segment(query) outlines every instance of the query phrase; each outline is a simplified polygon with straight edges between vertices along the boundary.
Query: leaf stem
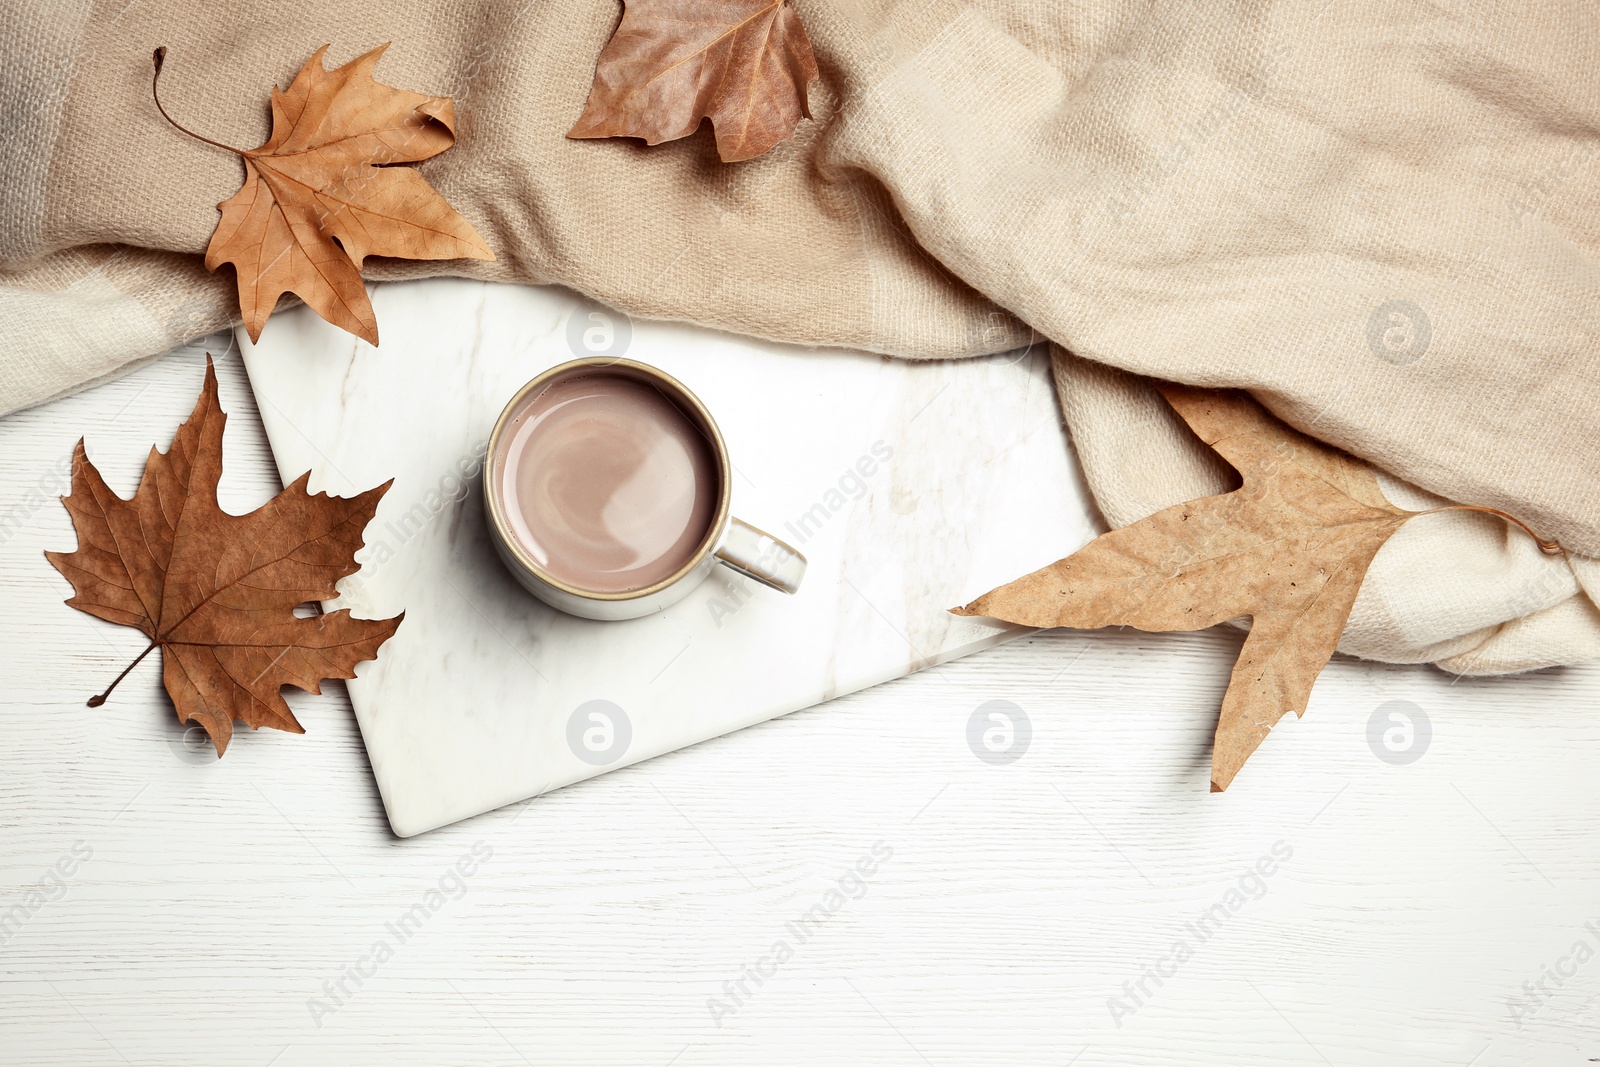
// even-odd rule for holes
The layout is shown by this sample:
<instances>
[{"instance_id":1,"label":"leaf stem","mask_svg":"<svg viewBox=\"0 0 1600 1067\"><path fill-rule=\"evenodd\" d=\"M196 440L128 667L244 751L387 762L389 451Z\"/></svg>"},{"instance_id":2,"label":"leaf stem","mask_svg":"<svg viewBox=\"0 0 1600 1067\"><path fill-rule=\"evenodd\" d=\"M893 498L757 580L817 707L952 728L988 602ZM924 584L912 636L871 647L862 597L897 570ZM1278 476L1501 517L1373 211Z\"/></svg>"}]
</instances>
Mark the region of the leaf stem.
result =
<instances>
[{"instance_id":1,"label":"leaf stem","mask_svg":"<svg viewBox=\"0 0 1600 1067\"><path fill-rule=\"evenodd\" d=\"M153 53L154 71L152 81L152 94L158 109L162 115L173 127L195 139L241 156L246 155L243 151L199 134L184 127L171 117L160 101L158 89L159 79L162 72L166 53L166 46L158 46Z\"/></svg>"},{"instance_id":2,"label":"leaf stem","mask_svg":"<svg viewBox=\"0 0 1600 1067\"><path fill-rule=\"evenodd\" d=\"M158 640L153 642L131 663L117 677L104 692L90 698L87 702L88 707L99 707L103 705L110 694L116 687L149 653L159 645Z\"/></svg>"},{"instance_id":3,"label":"leaf stem","mask_svg":"<svg viewBox=\"0 0 1600 1067\"><path fill-rule=\"evenodd\" d=\"M1542 538L1526 523L1512 514L1492 507L1460 504L1454 504L1434 509L1430 513L1455 510L1480 512L1496 516L1522 529L1535 541L1542 553L1549 555L1562 555L1564 550L1558 542Z\"/></svg>"}]
</instances>

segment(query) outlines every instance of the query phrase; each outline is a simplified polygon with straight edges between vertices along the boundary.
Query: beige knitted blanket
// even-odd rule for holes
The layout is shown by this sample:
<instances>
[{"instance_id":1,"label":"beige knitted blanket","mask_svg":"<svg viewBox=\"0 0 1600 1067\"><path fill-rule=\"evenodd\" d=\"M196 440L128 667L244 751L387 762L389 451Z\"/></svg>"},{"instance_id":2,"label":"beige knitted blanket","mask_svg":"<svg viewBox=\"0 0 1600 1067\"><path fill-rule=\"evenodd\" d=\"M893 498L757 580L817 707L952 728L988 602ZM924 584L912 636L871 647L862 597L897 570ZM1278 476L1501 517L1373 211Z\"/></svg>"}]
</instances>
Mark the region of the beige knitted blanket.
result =
<instances>
[{"instance_id":1,"label":"beige knitted blanket","mask_svg":"<svg viewBox=\"0 0 1600 1067\"><path fill-rule=\"evenodd\" d=\"M618 0L400 0L346 5L310 0L21 0L0 10L0 413L48 400L231 321L233 275L207 275L200 260L222 201L240 186L239 160L175 133L149 98L151 48L169 47L162 95L183 123L224 142L253 147L268 133L267 94L325 42L335 63L392 40L377 75L392 85L456 98L460 142L422 171L492 244L497 263L368 263L374 278L439 273L569 286L639 316L679 319L769 338L924 358L1002 351L1039 336L1058 343L1056 370L1068 425L1106 519L1115 525L1221 485L1216 460L1173 419L1139 375L1247 388L1287 421L1381 466L1397 503L1415 505L1428 493L1511 511L1582 556L1549 560L1493 519L1456 513L1413 521L1378 555L1341 648L1359 655L1489 673L1600 656L1600 566L1581 557L1600 556L1600 10L1589 0L1424 5L1357 0L1216 4L1086 0L795 0L824 70L798 138L755 162L719 165L708 133L658 147L563 138L584 104L596 56L620 15Z\"/></svg>"}]
</instances>

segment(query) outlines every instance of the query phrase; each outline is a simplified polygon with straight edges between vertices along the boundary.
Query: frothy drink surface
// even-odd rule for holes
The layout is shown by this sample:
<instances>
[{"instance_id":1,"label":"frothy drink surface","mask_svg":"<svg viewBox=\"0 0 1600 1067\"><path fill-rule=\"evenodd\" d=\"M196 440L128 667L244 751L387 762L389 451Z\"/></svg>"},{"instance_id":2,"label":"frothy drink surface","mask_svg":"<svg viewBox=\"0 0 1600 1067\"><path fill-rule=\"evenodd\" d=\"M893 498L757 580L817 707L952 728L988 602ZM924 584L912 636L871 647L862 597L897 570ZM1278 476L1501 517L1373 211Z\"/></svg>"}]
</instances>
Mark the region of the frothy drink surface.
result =
<instances>
[{"instance_id":1,"label":"frothy drink surface","mask_svg":"<svg viewBox=\"0 0 1600 1067\"><path fill-rule=\"evenodd\" d=\"M502 434L498 451L499 491L513 533L546 573L570 585L594 592L623 592L643 588L671 575L691 559L709 531L719 497L719 468L707 438L674 402L650 385L616 373L595 372L558 380L527 399Z\"/></svg>"}]
</instances>

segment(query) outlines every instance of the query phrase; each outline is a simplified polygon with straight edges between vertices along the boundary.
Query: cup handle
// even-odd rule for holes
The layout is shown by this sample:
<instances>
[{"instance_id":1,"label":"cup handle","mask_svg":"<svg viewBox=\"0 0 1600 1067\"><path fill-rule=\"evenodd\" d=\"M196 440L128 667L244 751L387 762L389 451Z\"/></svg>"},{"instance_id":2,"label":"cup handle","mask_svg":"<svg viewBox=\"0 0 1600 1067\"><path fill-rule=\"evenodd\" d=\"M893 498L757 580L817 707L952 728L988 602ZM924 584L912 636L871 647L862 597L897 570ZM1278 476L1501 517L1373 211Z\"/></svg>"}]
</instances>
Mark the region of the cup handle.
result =
<instances>
[{"instance_id":1,"label":"cup handle","mask_svg":"<svg viewBox=\"0 0 1600 1067\"><path fill-rule=\"evenodd\" d=\"M807 566L805 557L789 545L767 533L734 517L715 552L717 559L734 570L769 587L788 594L797 593Z\"/></svg>"}]
</instances>

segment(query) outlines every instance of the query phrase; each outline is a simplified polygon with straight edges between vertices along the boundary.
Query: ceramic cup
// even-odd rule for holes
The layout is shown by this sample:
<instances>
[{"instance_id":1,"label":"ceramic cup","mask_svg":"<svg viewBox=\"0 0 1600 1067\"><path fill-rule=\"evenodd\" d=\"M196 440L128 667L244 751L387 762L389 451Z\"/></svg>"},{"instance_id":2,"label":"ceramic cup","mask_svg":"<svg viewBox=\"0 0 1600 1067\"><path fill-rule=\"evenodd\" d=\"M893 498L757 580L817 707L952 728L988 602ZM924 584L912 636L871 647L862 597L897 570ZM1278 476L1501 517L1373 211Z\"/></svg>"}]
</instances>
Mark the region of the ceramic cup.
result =
<instances>
[{"instance_id":1,"label":"ceramic cup","mask_svg":"<svg viewBox=\"0 0 1600 1067\"><path fill-rule=\"evenodd\" d=\"M636 618L658 611L687 596L719 563L774 589L793 595L798 589L806 568L805 557L785 543L731 515L732 468L726 443L711 413L692 391L662 370L636 361L612 357L589 357L558 365L533 378L511 398L496 421L487 447L483 484L491 538L502 560L517 580L539 599L560 610L584 618L609 621ZM651 387L667 399L708 441L715 479L714 508L707 530L688 560L665 577L644 587L617 592L584 589L552 574L538 562L510 519L504 486L505 468L515 460L500 445L518 415L546 389L585 375L616 375ZM574 470L570 477L583 478L587 472Z\"/></svg>"}]
</instances>

